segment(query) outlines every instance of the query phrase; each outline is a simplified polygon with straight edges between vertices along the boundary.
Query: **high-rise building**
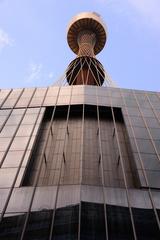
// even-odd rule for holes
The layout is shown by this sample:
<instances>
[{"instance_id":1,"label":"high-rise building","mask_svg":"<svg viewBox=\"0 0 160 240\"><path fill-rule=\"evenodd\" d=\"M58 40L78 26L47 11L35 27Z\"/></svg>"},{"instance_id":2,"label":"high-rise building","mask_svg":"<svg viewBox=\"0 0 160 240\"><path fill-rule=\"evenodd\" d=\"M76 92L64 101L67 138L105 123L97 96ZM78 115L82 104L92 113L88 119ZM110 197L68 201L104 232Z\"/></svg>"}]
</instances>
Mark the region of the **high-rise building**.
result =
<instances>
[{"instance_id":1,"label":"high-rise building","mask_svg":"<svg viewBox=\"0 0 160 240\"><path fill-rule=\"evenodd\" d=\"M70 48L78 55L68 66L63 79L59 80L56 85L42 88L4 89L0 91L0 212L0 240L52 240L70 239L77 240L160 240L160 96L159 92L132 90L115 87L102 65L95 57L104 47L107 37L106 28L100 16L95 13L81 13L74 18L69 25L67 38Z\"/></svg>"}]
</instances>

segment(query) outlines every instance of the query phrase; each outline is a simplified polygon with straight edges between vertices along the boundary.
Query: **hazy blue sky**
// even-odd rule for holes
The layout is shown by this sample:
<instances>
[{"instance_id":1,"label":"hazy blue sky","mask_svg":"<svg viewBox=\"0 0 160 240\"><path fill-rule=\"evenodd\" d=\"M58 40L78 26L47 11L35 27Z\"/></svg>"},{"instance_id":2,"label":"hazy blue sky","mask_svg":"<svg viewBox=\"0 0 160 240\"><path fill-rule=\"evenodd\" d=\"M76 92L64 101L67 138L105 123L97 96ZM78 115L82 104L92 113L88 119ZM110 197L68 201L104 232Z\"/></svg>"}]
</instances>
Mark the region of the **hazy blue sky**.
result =
<instances>
[{"instance_id":1,"label":"hazy blue sky","mask_svg":"<svg viewBox=\"0 0 160 240\"><path fill-rule=\"evenodd\" d=\"M108 28L108 39L104 49L97 57L101 62L111 77L120 87L160 91L160 0L0 0L0 88L17 87L44 86L50 85L60 77L69 63L75 56L68 47L66 39L66 31L67 25L71 18L76 14L83 11L94 11L99 13L104 20Z\"/></svg>"}]
</instances>

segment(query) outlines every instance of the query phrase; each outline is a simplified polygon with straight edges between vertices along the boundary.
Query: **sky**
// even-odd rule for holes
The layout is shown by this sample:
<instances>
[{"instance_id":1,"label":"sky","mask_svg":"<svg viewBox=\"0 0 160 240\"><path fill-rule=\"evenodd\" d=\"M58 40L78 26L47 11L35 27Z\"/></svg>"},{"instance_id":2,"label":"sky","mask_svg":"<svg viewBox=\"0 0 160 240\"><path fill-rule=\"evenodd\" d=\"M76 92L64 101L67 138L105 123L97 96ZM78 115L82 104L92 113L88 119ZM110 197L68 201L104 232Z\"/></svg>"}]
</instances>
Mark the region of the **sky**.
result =
<instances>
[{"instance_id":1,"label":"sky","mask_svg":"<svg viewBox=\"0 0 160 240\"><path fill-rule=\"evenodd\" d=\"M96 12L100 14L107 26L108 32L107 42L103 50L97 55L97 59L102 63L105 69L118 87L127 88L156 91L160 91L160 0L0 0L0 88L10 88L47 86L51 85L61 77L69 64L76 56L70 49L67 43L66 37L67 33L67 25L73 16L81 12Z\"/></svg>"}]
</instances>

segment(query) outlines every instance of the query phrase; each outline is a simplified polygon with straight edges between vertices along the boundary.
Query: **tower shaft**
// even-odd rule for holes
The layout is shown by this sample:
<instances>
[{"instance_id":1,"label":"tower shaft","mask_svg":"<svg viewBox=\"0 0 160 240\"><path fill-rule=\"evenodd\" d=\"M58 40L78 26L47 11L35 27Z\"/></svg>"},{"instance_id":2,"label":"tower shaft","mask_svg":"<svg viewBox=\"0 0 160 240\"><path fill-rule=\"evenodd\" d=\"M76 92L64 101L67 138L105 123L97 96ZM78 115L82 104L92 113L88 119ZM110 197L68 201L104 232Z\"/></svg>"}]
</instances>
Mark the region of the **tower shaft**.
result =
<instances>
[{"instance_id":1,"label":"tower shaft","mask_svg":"<svg viewBox=\"0 0 160 240\"><path fill-rule=\"evenodd\" d=\"M79 33L78 38L78 43L79 47L78 56L80 57L84 56L95 57L94 51L94 47L96 42L96 36L94 32L86 30L87 31L83 31Z\"/></svg>"}]
</instances>

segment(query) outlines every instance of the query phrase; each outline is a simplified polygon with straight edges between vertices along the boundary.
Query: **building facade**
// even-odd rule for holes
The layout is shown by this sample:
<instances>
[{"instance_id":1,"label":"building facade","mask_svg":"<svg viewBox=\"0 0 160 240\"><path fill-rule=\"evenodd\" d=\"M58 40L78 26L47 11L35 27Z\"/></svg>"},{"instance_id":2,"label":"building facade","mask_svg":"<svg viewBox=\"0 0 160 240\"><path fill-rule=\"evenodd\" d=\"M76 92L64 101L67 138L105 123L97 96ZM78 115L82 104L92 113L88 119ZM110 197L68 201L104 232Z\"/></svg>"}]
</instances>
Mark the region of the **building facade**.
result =
<instances>
[{"instance_id":1,"label":"building facade","mask_svg":"<svg viewBox=\"0 0 160 240\"><path fill-rule=\"evenodd\" d=\"M160 239L160 93L156 92L135 90L101 86L101 84L96 85L92 76L81 67L78 70L70 65L66 74L69 86L53 86L41 88L5 89L0 90L0 215L0 240L19 239L23 240L34 239L53 239L58 240L62 239L85 240L91 239L108 240L156 240ZM102 70L101 77L103 73L103 69L95 59L94 66L90 65L89 69L93 71L95 66ZM88 78L88 82L82 81L79 73L85 74L84 79ZM76 69L76 83L72 78ZM72 84L68 81L70 70ZM83 64L83 56L79 56ZM100 76L96 75L98 81Z\"/></svg>"},{"instance_id":2,"label":"building facade","mask_svg":"<svg viewBox=\"0 0 160 240\"><path fill-rule=\"evenodd\" d=\"M0 143L1 166L0 171L0 203L2 218L0 235L2 239L18 239L24 228L24 239L43 239L47 239L49 232L53 232L53 239L77 239L79 233L82 239L106 239L106 234L112 239L134 239L134 228L138 239L159 239L159 235L160 181L160 164L159 160L160 148L160 93L124 89L82 85L78 86L1 90L0 95L1 102L0 119L1 126Z\"/></svg>"}]
</instances>

